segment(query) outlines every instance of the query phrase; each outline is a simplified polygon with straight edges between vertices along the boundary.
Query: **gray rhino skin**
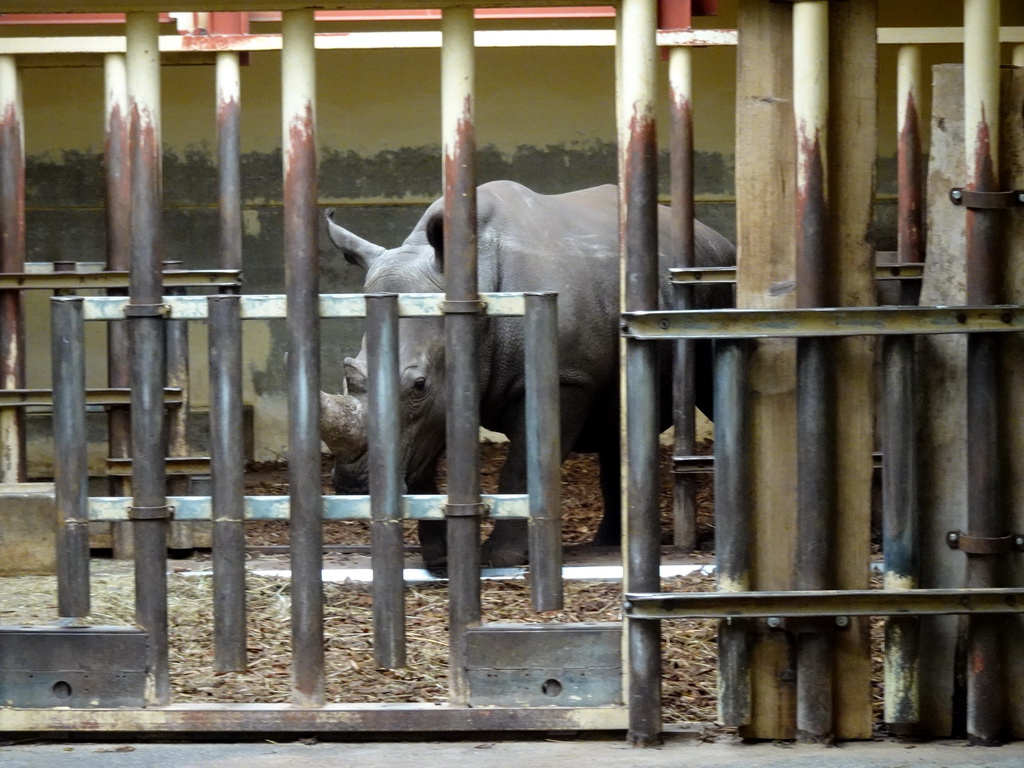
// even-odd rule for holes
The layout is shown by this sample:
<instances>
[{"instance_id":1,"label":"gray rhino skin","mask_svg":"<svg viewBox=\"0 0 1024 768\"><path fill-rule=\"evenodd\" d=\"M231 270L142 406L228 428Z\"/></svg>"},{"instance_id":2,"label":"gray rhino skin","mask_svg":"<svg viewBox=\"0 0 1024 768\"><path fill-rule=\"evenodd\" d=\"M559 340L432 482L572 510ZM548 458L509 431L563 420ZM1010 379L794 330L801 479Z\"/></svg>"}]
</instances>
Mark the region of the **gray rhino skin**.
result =
<instances>
[{"instance_id":1,"label":"gray rhino skin","mask_svg":"<svg viewBox=\"0 0 1024 768\"><path fill-rule=\"evenodd\" d=\"M542 195L512 181L496 181L478 187L478 233L479 291L557 291L562 459L571 452L597 452L605 514L593 543L616 546L620 539L619 400L619 244L617 187L608 185L557 195ZM402 318L399 323L402 454L407 493L436 493L436 465L445 448L445 378L443 321L439 318ZM482 426L509 437L508 456L500 475L499 493L523 493L526 489L524 414L523 322L521 318L484 318L481 322L480 377ZM403 244L391 251L363 240L336 224L328 211L330 238L349 261L366 269L365 292L423 293L445 291L443 255L443 200L434 201ZM357 357L345 359L346 386L341 395L322 395L322 436L335 457L332 479L338 494L367 493L365 414L366 339ZM498 521L483 548L484 563L498 568L527 562L526 521ZM706 267L734 265L736 249L728 240L696 221L697 265ZM446 566L444 521L419 521L420 548L427 567L439 571ZM697 349L697 406L711 417L711 371L710 344ZM670 239L669 208L659 206L659 261L662 307L670 305L665 251ZM699 307L723 307L732 304L728 287L698 288L697 303ZM662 386L662 425L671 424L669 386ZM661 344L663 374L668 375L671 344Z\"/></svg>"}]
</instances>

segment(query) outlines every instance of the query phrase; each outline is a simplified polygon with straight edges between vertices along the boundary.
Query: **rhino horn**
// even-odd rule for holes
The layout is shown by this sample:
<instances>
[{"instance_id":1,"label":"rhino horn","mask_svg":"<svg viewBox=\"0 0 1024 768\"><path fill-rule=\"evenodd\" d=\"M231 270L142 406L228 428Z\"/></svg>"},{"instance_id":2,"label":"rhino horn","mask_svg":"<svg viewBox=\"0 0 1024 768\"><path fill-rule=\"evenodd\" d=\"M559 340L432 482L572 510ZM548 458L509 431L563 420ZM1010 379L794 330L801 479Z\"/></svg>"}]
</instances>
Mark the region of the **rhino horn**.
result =
<instances>
[{"instance_id":1,"label":"rhino horn","mask_svg":"<svg viewBox=\"0 0 1024 768\"><path fill-rule=\"evenodd\" d=\"M329 236L332 242L342 253L348 262L367 269L378 256L386 250L382 247L374 244L358 236L337 224L333 220L335 211L332 207L326 211Z\"/></svg>"},{"instance_id":2,"label":"rhino horn","mask_svg":"<svg viewBox=\"0 0 1024 768\"><path fill-rule=\"evenodd\" d=\"M366 407L363 399L346 394L331 394L320 392L321 411L320 424L321 438L335 457L343 462L350 463L365 453L367 449Z\"/></svg>"}]
</instances>

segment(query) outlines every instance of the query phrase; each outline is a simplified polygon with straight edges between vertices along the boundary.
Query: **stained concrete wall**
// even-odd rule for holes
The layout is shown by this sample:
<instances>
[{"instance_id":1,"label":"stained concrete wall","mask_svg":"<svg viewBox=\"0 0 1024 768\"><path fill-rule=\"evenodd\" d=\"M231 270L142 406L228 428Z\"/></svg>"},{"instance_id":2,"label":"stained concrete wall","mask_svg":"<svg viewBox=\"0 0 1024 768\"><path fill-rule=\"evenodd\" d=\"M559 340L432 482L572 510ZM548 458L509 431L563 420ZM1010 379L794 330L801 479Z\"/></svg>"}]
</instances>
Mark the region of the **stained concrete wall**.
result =
<instances>
[{"instance_id":1,"label":"stained concrete wall","mask_svg":"<svg viewBox=\"0 0 1024 768\"><path fill-rule=\"evenodd\" d=\"M317 58L321 205L339 207L338 219L361 235L388 247L400 242L430 201L440 194L439 50L320 51ZM535 48L478 50L479 181L508 177L548 193L615 181L614 53L611 48ZM97 67L34 68L30 57L22 59L26 122L28 259L36 262L59 259L104 260L102 70ZM168 66L163 69L165 255L194 269L216 266L216 187L213 66ZM284 280L281 222L280 96L279 54L253 52L242 72L242 180L246 293L282 293ZM735 50L716 47L695 52L698 216L730 237L735 231L733 194ZM246 401L255 407L256 458L270 458L286 453L283 322L245 325ZM932 0L928 2L881 3L883 26L956 24L963 9L960 0ZM45 296L34 294L29 301L29 386L49 386L48 320ZM341 358L358 348L359 323L327 320L323 329L324 388L338 384ZM893 248L894 137L880 137L878 247ZM321 230L321 289L326 292L359 291L362 276L334 253ZM207 400L205 328L192 324L194 405L202 409ZM102 328L89 328L90 386L104 386ZM735 1L723 0L720 17L698 20L700 27L735 27ZM611 20L530 22L532 27L610 27ZM927 48L925 62L960 60L958 46ZM895 48L882 49L881 82L895 83ZM889 92L880 102L881 126L895 125L894 97ZM1003 23L1024 23L1024 10L1008 2ZM0 28L0 34L53 34L53 28ZM116 34L120 27L74 27L73 34ZM45 446L29 455L38 474L49 458ZM667 118L662 103L661 144L667 147ZM324 29L374 30L370 24L324 27ZM667 162L661 163L662 189L667 194ZM437 25L406 23L402 28L423 30ZM667 93L665 63L661 64L662 93ZM269 24L252 31L276 31Z\"/></svg>"}]
</instances>

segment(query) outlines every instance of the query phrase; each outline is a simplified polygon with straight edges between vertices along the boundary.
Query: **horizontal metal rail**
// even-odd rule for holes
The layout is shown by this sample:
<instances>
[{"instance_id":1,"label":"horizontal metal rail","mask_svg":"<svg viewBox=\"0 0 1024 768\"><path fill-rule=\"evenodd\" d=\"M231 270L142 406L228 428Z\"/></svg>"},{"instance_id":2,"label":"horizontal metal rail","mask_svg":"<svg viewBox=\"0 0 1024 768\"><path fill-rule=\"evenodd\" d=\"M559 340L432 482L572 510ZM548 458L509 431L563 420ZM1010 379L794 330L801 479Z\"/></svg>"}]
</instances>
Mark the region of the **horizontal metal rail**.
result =
<instances>
[{"instance_id":1,"label":"horizontal metal rail","mask_svg":"<svg viewBox=\"0 0 1024 768\"><path fill-rule=\"evenodd\" d=\"M165 461L167 475L185 476L206 475L211 474L209 457L167 457ZM107 475L112 476L119 476L128 477L132 476L132 458L110 458L106 459Z\"/></svg>"},{"instance_id":2,"label":"horizontal metal rail","mask_svg":"<svg viewBox=\"0 0 1024 768\"><path fill-rule=\"evenodd\" d=\"M751 309L725 310L653 311L627 313L622 316L622 334L627 337L644 340L713 338L718 339L836 337L890 335L925 335L988 332L1024 332L1024 307L1013 305L996 306L847 308L776 310Z\"/></svg>"},{"instance_id":3,"label":"horizontal metal rail","mask_svg":"<svg viewBox=\"0 0 1024 768\"><path fill-rule=\"evenodd\" d=\"M52 390L46 389L16 389L4 390L0 389L0 407L52 406L53 402ZM130 388L88 388L85 394L85 406L129 406L131 403ZM165 388L164 405L181 405L183 401L181 387Z\"/></svg>"},{"instance_id":4,"label":"horizontal metal rail","mask_svg":"<svg viewBox=\"0 0 1024 768\"><path fill-rule=\"evenodd\" d=\"M370 495L339 496L325 495L323 499L323 520L371 520ZM289 496L246 496L244 500L245 521L289 520ZM405 495L402 499L402 518L412 520L444 520L447 495ZM482 498L490 518L529 518L529 497L525 494L483 494ZM95 522L115 522L128 520L132 502L130 497L91 497L88 501L88 519ZM168 498L168 505L172 507L174 519L178 521L194 521L217 520L212 511L211 496L176 496Z\"/></svg>"},{"instance_id":5,"label":"horizontal metal rail","mask_svg":"<svg viewBox=\"0 0 1024 768\"><path fill-rule=\"evenodd\" d=\"M999 614L1024 612L1024 589L1000 588L996 589L955 589L812 591L709 593L641 593L625 594L624 615L633 619L818 617L975 614L984 613Z\"/></svg>"},{"instance_id":6,"label":"horizontal metal rail","mask_svg":"<svg viewBox=\"0 0 1024 768\"><path fill-rule=\"evenodd\" d=\"M735 284L737 272L736 267L692 267L688 268L669 268L671 283L684 285L693 284ZM922 279L924 272L924 263L878 263L875 268L875 279L880 281L887 280L917 280Z\"/></svg>"},{"instance_id":7,"label":"horizontal metal rail","mask_svg":"<svg viewBox=\"0 0 1024 768\"><path fill-rule=\"evenodd\" d=\"M60 731L83 732L230 732L243 733L304 732L416 732L572 730L623 730L627 724L627 709L623 707L460 707L432 703L342 704L313 707L298 707L285 704L182 704L141 709L119 708L62 709L54 708L26 709L0 708L0 731L6 733Z\"/></svg>"},{"instance_id":8,"label":"horizontal metal rail","mask_svg":"<svg viewBox=\"0 0 1024 768\"><path fill-rule=\"evenodd\" d=\"M714 455L695 455L691 456L677 455L673 457L672 473L677 474L711 474L715 472ZM882 454L876 451L873 455L873 469L880 469L882 465Z\"/></svg>"},{"instance_id":9,"label":"horizontal metal rail","mask_svg":"<svg viewBox=\"0 0 1024 768\"><path fill-rule=\"evenodd\" d=\"M19 273L0 273L0 289L35 290L64 290L129 288L129 275L128 271L76 272L43 272L27 271ZM163 272L162 284L166 287L234 286L241 284L241 272L236 270L174 270Z\"/></svg>"},{"instance_id":10,"label":"horizontal metal rail","mask_svg":"<svg viewBox=\"0 0 1024 768\"><path fill-rule=\"evenodd\" d=\"M242 320L261 319L284 319L286 315L286 300L284 295L248 295L240 297ZM364 294L321 294L320 299L320 318L356 318L365 316L366 304ZM399 315L405 317L443 317L444 294L400 294L398 301ZM170 319L193 320L206 320L208 315L208 296L165 296L161 299ZM82 297L85 320L122 320L128 303L127 297ZM490 316L521 316L526 312L523 293L484 293L480 295L483 303L483 314ZM67 300L57 297L54 301Z\"/></svg>"}]
</instances>

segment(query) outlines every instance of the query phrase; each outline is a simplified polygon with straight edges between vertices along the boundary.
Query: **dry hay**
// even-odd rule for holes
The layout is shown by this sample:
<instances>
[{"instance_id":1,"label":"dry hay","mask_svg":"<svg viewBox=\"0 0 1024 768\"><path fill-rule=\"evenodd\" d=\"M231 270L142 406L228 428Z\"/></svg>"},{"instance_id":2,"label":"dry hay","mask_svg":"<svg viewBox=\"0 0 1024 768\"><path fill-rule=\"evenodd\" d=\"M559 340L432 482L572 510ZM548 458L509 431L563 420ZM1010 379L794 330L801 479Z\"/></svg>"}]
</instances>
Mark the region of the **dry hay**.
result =
<instances>
[{"instance_id":1,"label":"dry hay","mask_svg":"<svg viewBox=\"0 0 1024 768\"><path fill-rule=\"evenodd\" d=\"M290 624L290 586L287 580L250 574L247 578L248 672L218 674L213 671L212 580L207 576L174 572L169 575L170 669L173 701L199 703L228 702L286 703L289 699L291 683ZM377 668L373 656L371 598L368 584L345 582L324 584L326 691L329 702L439 702L448 700L447 588L442 582L408 586L406 592L408 666L395 670ZM716 707L716 667L714 621L676 621L664 623L664 715L666 722L714 722ZM529 587L522 581L484 581L481 589L484 618L491 622L553 622L614 621L620 619L620 585L607 582L566 582L566 610L539 614L531 613ZM0 580L0 625L50 623L56 614L55 581L52 577L11 577ZM124 625L133 623L133 578L125 564L102 564L92 579L92 624ZM666 580L665 590L690 591L714 589L713 576Z\"/></svg>"}]
</instances>

